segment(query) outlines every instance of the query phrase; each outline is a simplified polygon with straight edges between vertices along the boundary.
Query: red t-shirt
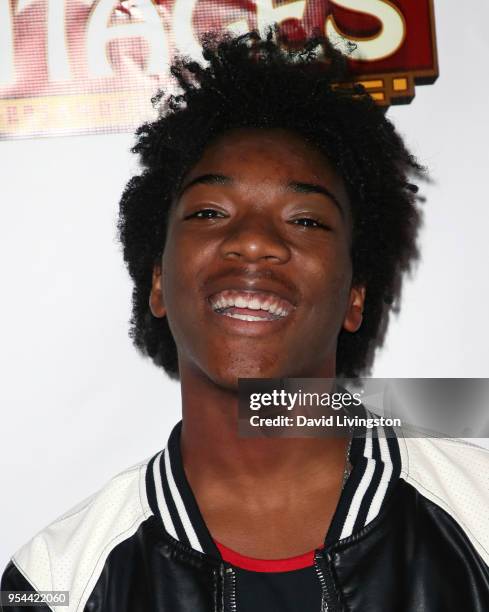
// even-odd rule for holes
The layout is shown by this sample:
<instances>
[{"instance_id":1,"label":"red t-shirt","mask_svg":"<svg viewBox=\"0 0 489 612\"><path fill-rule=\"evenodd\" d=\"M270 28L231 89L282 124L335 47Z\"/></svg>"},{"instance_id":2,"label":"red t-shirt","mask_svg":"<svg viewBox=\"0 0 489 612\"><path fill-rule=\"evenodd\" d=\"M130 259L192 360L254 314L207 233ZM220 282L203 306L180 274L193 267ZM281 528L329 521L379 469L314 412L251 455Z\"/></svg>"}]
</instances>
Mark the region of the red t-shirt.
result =
<instances>
[{"instance_id":1,"label":"red t-shirt","mask_svg":"<svg viewBox=\"0 0 489 612\"><path fill-rule=\"evenodd\" d=\"M282 559L265 560L246 556L235 551L214 540L217 547L223 559L234 566L236 573L236 594L238 609L242 612L318 612L321 608L321 587L314 566L314 550L301 555Z\"/></svg>"},{"instance_id":2,"label":"red t-shirt","mask_svg":"<svg viewBox=\"0 0 489 612\"><path fill-rule=\"evenodd\" d=\"M243 555L225 546L214 539L214 542L219 550L224 560L239 568L251 571L260 572L285 572L300 569L314 565L314 550L301 555L280 559L259 559ZM322 545L317 548L323 548Z\"/></svg>"}]
</instances>

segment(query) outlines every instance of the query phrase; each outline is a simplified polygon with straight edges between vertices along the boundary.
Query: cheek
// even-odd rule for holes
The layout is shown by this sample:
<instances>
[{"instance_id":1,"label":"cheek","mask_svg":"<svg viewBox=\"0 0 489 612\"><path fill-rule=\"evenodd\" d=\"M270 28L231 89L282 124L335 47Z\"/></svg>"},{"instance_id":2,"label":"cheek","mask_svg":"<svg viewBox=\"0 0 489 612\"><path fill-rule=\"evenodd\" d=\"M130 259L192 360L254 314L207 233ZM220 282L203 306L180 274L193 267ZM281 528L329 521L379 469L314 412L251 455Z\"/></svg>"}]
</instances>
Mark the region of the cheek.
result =
<instances>
[{"instance_id":1,"label":"cheek","mask_svg":"<svg viewBox=\"0 0 489 612\"><path fill-rule=\"evenodd\" d=\"M338 327L338 331L342 324L348 304L352 274L352 269L349 257L345 252L323 259L314 261L314 265L309 264L309 270L304 263L303 269L309 280L305 289L307 296L306 300L310 306L310 317L315 319L316 324L323 325L330 331L332 325Z\"/></svg>"},{"instance_id":2,"label":"cheek","mask_svg":"<svg viewBox=\"0 0 489 612\"><path fill-rule=\"evenodd\" d=\"M186 304L187 300L184 299L184 292L188 282L187 278L189 273L188 266L188 262L181 251L180 243L172 237L166 244L162 259L163 291L163 297L167 312L167 318L173 333L175 334L174 328L178 323L178 313L186 308Z\"/></svg>"},{"instance_id":3,"label":"cheek","mask_svg":"<svg viewBox=\"0 0 489 612\"><path fill-rule=\"evenodd\" d=\"M200 286L205 274L210 269L206 263L209 259L205 250L195 245L195 241L190 238L182 238L175 233L166 245L162 260L163 284L163 295L167 312L168 321L175 337L188 328L192 328L201 315L204 308L203 297L200 292Z\"/></svg>"}]
</instances>

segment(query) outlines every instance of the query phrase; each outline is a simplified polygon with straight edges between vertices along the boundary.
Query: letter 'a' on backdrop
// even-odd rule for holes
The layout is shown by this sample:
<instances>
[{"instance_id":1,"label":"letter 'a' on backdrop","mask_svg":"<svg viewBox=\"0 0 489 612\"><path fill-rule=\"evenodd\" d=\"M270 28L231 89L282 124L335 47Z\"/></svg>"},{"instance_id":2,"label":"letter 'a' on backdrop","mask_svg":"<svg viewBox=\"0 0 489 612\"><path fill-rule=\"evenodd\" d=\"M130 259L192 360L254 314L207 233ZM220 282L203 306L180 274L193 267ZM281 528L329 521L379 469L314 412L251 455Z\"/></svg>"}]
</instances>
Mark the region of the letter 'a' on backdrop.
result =
<instances>
[{"instance_id":1,"label":"letter 'a' on backdrop","mask_svg":"<svg viewBox=\"0 0 489 612\"><path fill-rule=\"evenodd\" d=\"M0 138L10 138L105 132L131 131L143 121L153 118L155 112L150 99L160 87L170 94L174 86L168 79L168 65L176 51L200 59L199 38L209 30L243 33L257 27L261 32L268 24L275 23L296 42L318 30L335 42L338 38L355 43L350 62L357 79L380 105L411 102L415 94L415 85L433 83L438 75L434 19L432 0L293 0L278 2L274 0L215 0L0 0Z\"/></svg>"}]
</instances>

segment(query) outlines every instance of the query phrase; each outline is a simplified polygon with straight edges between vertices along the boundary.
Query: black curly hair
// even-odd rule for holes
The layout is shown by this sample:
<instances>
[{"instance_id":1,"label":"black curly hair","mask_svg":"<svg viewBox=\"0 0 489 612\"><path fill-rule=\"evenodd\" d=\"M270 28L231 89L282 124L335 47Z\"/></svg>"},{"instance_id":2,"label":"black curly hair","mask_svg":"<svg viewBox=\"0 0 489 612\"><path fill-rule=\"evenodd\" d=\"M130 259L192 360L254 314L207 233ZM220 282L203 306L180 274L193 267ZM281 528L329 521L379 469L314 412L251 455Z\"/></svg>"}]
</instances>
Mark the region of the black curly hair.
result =
<instances>
[{"instance_id":1,"label":"black curly hair","mask_svg":"<svg viewBox=\"0 0 489 612\"><path fill-rule=\"evenodd\" d=\"M418 257L417 236L421 218L416 195L417 187L410 182L410 176L422 177L423 169L409 152L393 125L360 85L355 85L348 73L346 58L321 35L315 33L298 48L271 26L263 36L256 30L240 36L209 33L202 39L203 56L207 63L199 63L181 55L174 60L171 71L183 92L165 99L161 91L154 100L160 111L158 120L143 125L136 131L137 141L131 152L139 155L143 171L129 181L121 198L118 227L125 262L134 283L130 334L137 348L174 377L179 377L176 346L166 319L152 316L148 304L154 265L160 261L165 245L167 214L172 201L188 171L195 165L212 139L233 128L284 128L294 132L325 155L346 184L352 211L353 229L351 253L354 284L365 284L367 290L362 327L355 333L340 331L337 350L337 376L352 377L368 374L375 349L383 343L390 311L398 308L402 278Z\"/></svg>"}]
</instances>

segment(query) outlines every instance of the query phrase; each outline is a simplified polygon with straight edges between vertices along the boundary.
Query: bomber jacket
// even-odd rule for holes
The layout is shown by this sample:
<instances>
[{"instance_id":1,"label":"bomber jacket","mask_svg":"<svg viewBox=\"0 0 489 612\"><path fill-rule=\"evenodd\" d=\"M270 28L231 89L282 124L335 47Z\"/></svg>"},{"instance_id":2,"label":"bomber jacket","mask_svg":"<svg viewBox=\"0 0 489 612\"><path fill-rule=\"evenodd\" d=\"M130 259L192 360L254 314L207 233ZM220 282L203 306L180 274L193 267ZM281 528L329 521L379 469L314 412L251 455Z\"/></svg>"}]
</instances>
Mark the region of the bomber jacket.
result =
<instances>
[{"instance_id":1,"label":"bomber jacket","mask_svg":"<svg viewBox=\"0 0 489 612\"><path fill-rule=\"evenodd\" d=\"M351 472L343 489L323 546L317 549L313 561L322 590L321 612L485 612L489 611L489 451L460 440L403 436L400 430L376 427L355 432L350 451ZM206 527L184 472L179 445L181 422L174 427L165 449L144 461L119 473L97 492L44 528L13 555L2 576L2 590L31 591L69 591L69 606L43 605L35 609L64 612L239 612L239 595L236 591L236 568L222 560ZM5 607L6 612L34 609L18 607Z\"/></svg>"}]
</instances>

